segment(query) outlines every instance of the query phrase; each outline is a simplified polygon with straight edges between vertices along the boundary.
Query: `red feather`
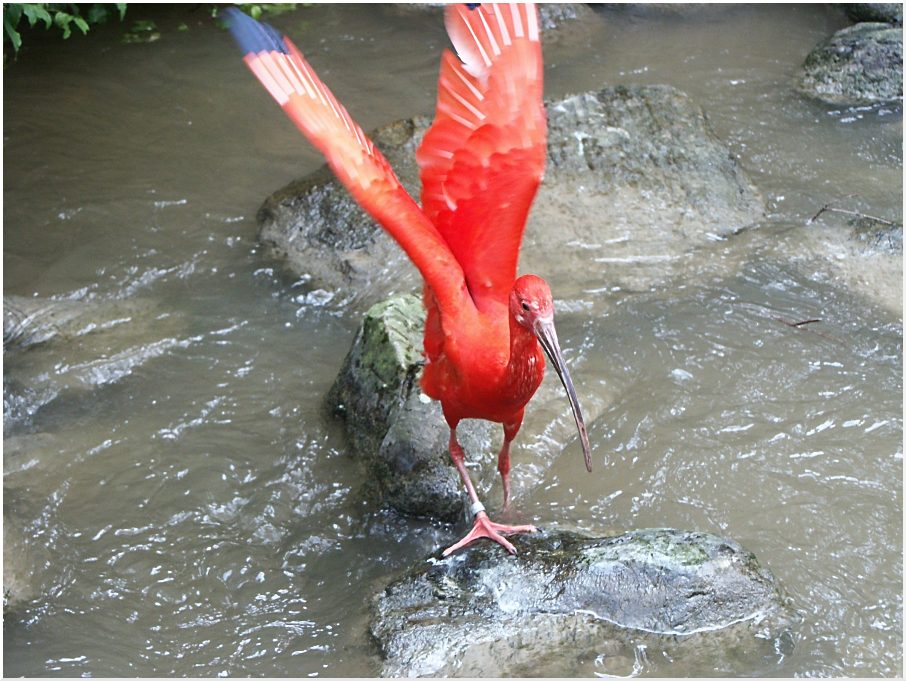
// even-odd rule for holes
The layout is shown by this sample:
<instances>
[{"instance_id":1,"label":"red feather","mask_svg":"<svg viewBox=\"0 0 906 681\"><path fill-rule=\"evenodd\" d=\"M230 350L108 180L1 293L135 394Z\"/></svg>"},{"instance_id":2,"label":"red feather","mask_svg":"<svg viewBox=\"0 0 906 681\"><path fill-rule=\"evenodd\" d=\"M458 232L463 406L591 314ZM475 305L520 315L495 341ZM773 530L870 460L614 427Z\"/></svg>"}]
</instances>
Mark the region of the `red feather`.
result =
<instances>
[{"instance_id":1,"label":"red feather","mask_svg":"<svg viewBox=\"0 0 906 681\"><path fill-rule=\"evenodd\" d=\"M543 175L546 152L546 118L542 102L543 70L536 9L530 5L482 5L472 10L458 4L446 7L446 28L463 63L447 50L442 57L436 117L417 153L422 182L422 207L462 266L471 296L480 310L494 303L506 303L516 277L519 250L530 206Z\"/></svg>"}]
</instances>

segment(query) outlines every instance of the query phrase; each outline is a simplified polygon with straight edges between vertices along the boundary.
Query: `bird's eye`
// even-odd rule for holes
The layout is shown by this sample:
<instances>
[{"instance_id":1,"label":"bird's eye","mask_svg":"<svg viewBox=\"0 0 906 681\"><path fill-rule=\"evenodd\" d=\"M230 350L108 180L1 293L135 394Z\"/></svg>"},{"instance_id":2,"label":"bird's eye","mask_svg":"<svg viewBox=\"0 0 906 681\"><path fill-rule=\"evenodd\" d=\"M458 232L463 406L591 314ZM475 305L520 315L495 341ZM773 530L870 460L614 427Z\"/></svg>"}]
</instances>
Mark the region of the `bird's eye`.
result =
<instances>
[{"instance_id":1,"label":"bird's eye","mask_svg":"<svg viewBox=\"0 0 906 681\"><path fill-rule=\"evenodd\" d=\"M526 302L522 302L522 309L525 311L529 311L530 309L530 307L528 303Z\"/></svg>"}]
</instances>

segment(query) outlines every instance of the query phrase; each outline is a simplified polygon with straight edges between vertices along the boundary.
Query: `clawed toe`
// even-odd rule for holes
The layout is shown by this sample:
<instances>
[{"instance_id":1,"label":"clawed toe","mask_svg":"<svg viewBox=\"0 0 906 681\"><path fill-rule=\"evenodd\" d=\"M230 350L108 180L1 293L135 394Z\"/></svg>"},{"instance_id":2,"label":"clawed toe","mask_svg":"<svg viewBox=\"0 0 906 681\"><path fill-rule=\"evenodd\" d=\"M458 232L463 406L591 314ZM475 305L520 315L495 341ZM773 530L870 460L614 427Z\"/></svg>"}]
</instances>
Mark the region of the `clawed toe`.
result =
<instances>
[{"instance_id":1,"label":"clawed toe","mask_svg":"<svg viewBox=\"0 0 906 681\"><path fill-rule=\"evenodd\" d=\"M469 533L461 540L443 551L444 557L480 538L488 538L498 543L512 554L516 553L515 547L503 535L522 533L536 532L537 528L532 525L508 525L492 522L484 511L480 511L476 516L473 526Z\"/></svg>"}]
</instances>

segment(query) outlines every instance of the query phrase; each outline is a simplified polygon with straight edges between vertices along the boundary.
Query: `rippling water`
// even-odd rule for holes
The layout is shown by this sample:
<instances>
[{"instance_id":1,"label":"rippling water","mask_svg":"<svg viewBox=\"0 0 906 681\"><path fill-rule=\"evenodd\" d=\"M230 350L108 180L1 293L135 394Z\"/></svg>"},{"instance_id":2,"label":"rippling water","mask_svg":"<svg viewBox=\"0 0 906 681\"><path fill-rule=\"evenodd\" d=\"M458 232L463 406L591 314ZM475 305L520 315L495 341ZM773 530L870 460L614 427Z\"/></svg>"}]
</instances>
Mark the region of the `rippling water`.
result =
<instances>
[{"instance_id":1,"label":"rippling water","mask_svg":"<svg viewBox=\"0 0 906 681\"><path fill-rule=\"evenodd\" d=\"M459 528L396 517L360 494L362 472L320 405L352 340L359 313L333 307L258 252L253 214L267 194L320 162L245 71L228 37L187 7L154 9L163 38L151 45L120 45L117 25L63 42L30 35L22 59L4 72L4 292L135 306L114 330L4 357L5 379L48 392L46 405L5 425L4 520L28 540L14 560L25 562L34 594L4 618L4 675L373 675L380 669L367 635L367 599L398 571L455 536ZM536 523L606 533L651 525L701 529L736 538L777 575L802 617L793 650L723 671L741 675L894 675L902 671L902 312L893 305L857 296L829 269L810 267L788 256L809 247L795 228L825 203L855 193L857 207L901 219L902 128L900 107L836 110L791 95L788 84L810 47L847 22L821 5L712 8L685 18L648 12L600 11L599 21L545 47L549 96L617 83L671 83L700 103L766 198L770 225L694 255L681 280L645 294L563 287L576 293L562 302L559 330L579 390L602 411L590 429L597 471L589 477L571 447L549 469L535 461L547 420L530 412L514 452L514 487L521 512ZM437 15L372 6L311 6L276 18L365 128L430 110L443 31ZM622 667L598 659L556 662L549 673L671 674L669 661L629 646Z\"/></svg>"}]
</instances>

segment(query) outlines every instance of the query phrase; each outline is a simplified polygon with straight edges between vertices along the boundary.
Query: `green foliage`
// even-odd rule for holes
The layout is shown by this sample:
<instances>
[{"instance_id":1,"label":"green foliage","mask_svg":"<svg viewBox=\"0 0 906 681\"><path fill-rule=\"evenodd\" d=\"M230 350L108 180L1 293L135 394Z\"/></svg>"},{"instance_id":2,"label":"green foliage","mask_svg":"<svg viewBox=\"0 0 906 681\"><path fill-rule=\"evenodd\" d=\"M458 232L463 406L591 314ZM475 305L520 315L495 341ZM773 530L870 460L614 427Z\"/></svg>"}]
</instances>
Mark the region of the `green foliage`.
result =
<instances>
[{"instance_id":1,"label":"green foliage","mask_svg":"<svg viewBox=\"0 0 906 681\"><path fill-rule=\"evenodd\" d=\"M256 3L237 3L237 7L256 20L264 16L272 16L295 10L300 3L254 4ZM215 6L212 12L213 17L217 17L219 8Z\"/></svg>"},{"instance_id":2,"label":"green foliage","mask_svg":"<svg viewBox=\"0 0 906 681\"><path fill-rule=\"evenodd\" d=\"M19 31L19 27L22 17L26 17L29 27L35 27L40 21L46 30L56 25L65 40L72 34L73 26L83 34L87 33L91 24L105 23L111 16L116 15L122 20L126 11L127 3L104 3L82 4L75 3L59 4L37 3L4 3L3 8L4 30L4 60L6 56L6 45L10 44L14 53L18 53L22 43L22 37Z\"/></svg>"},{"instance_id":3,"label":"green foliage","mask_svg":"<svg viewBox=\"0 0 906 681\"><path fill-rule=\"evenodd\" d=\"M263 15L275 15L294 10L298 3L284 3L282 4L239 4L238 6L250 16L257 20Z\"/></svg>"}]
</instances>

